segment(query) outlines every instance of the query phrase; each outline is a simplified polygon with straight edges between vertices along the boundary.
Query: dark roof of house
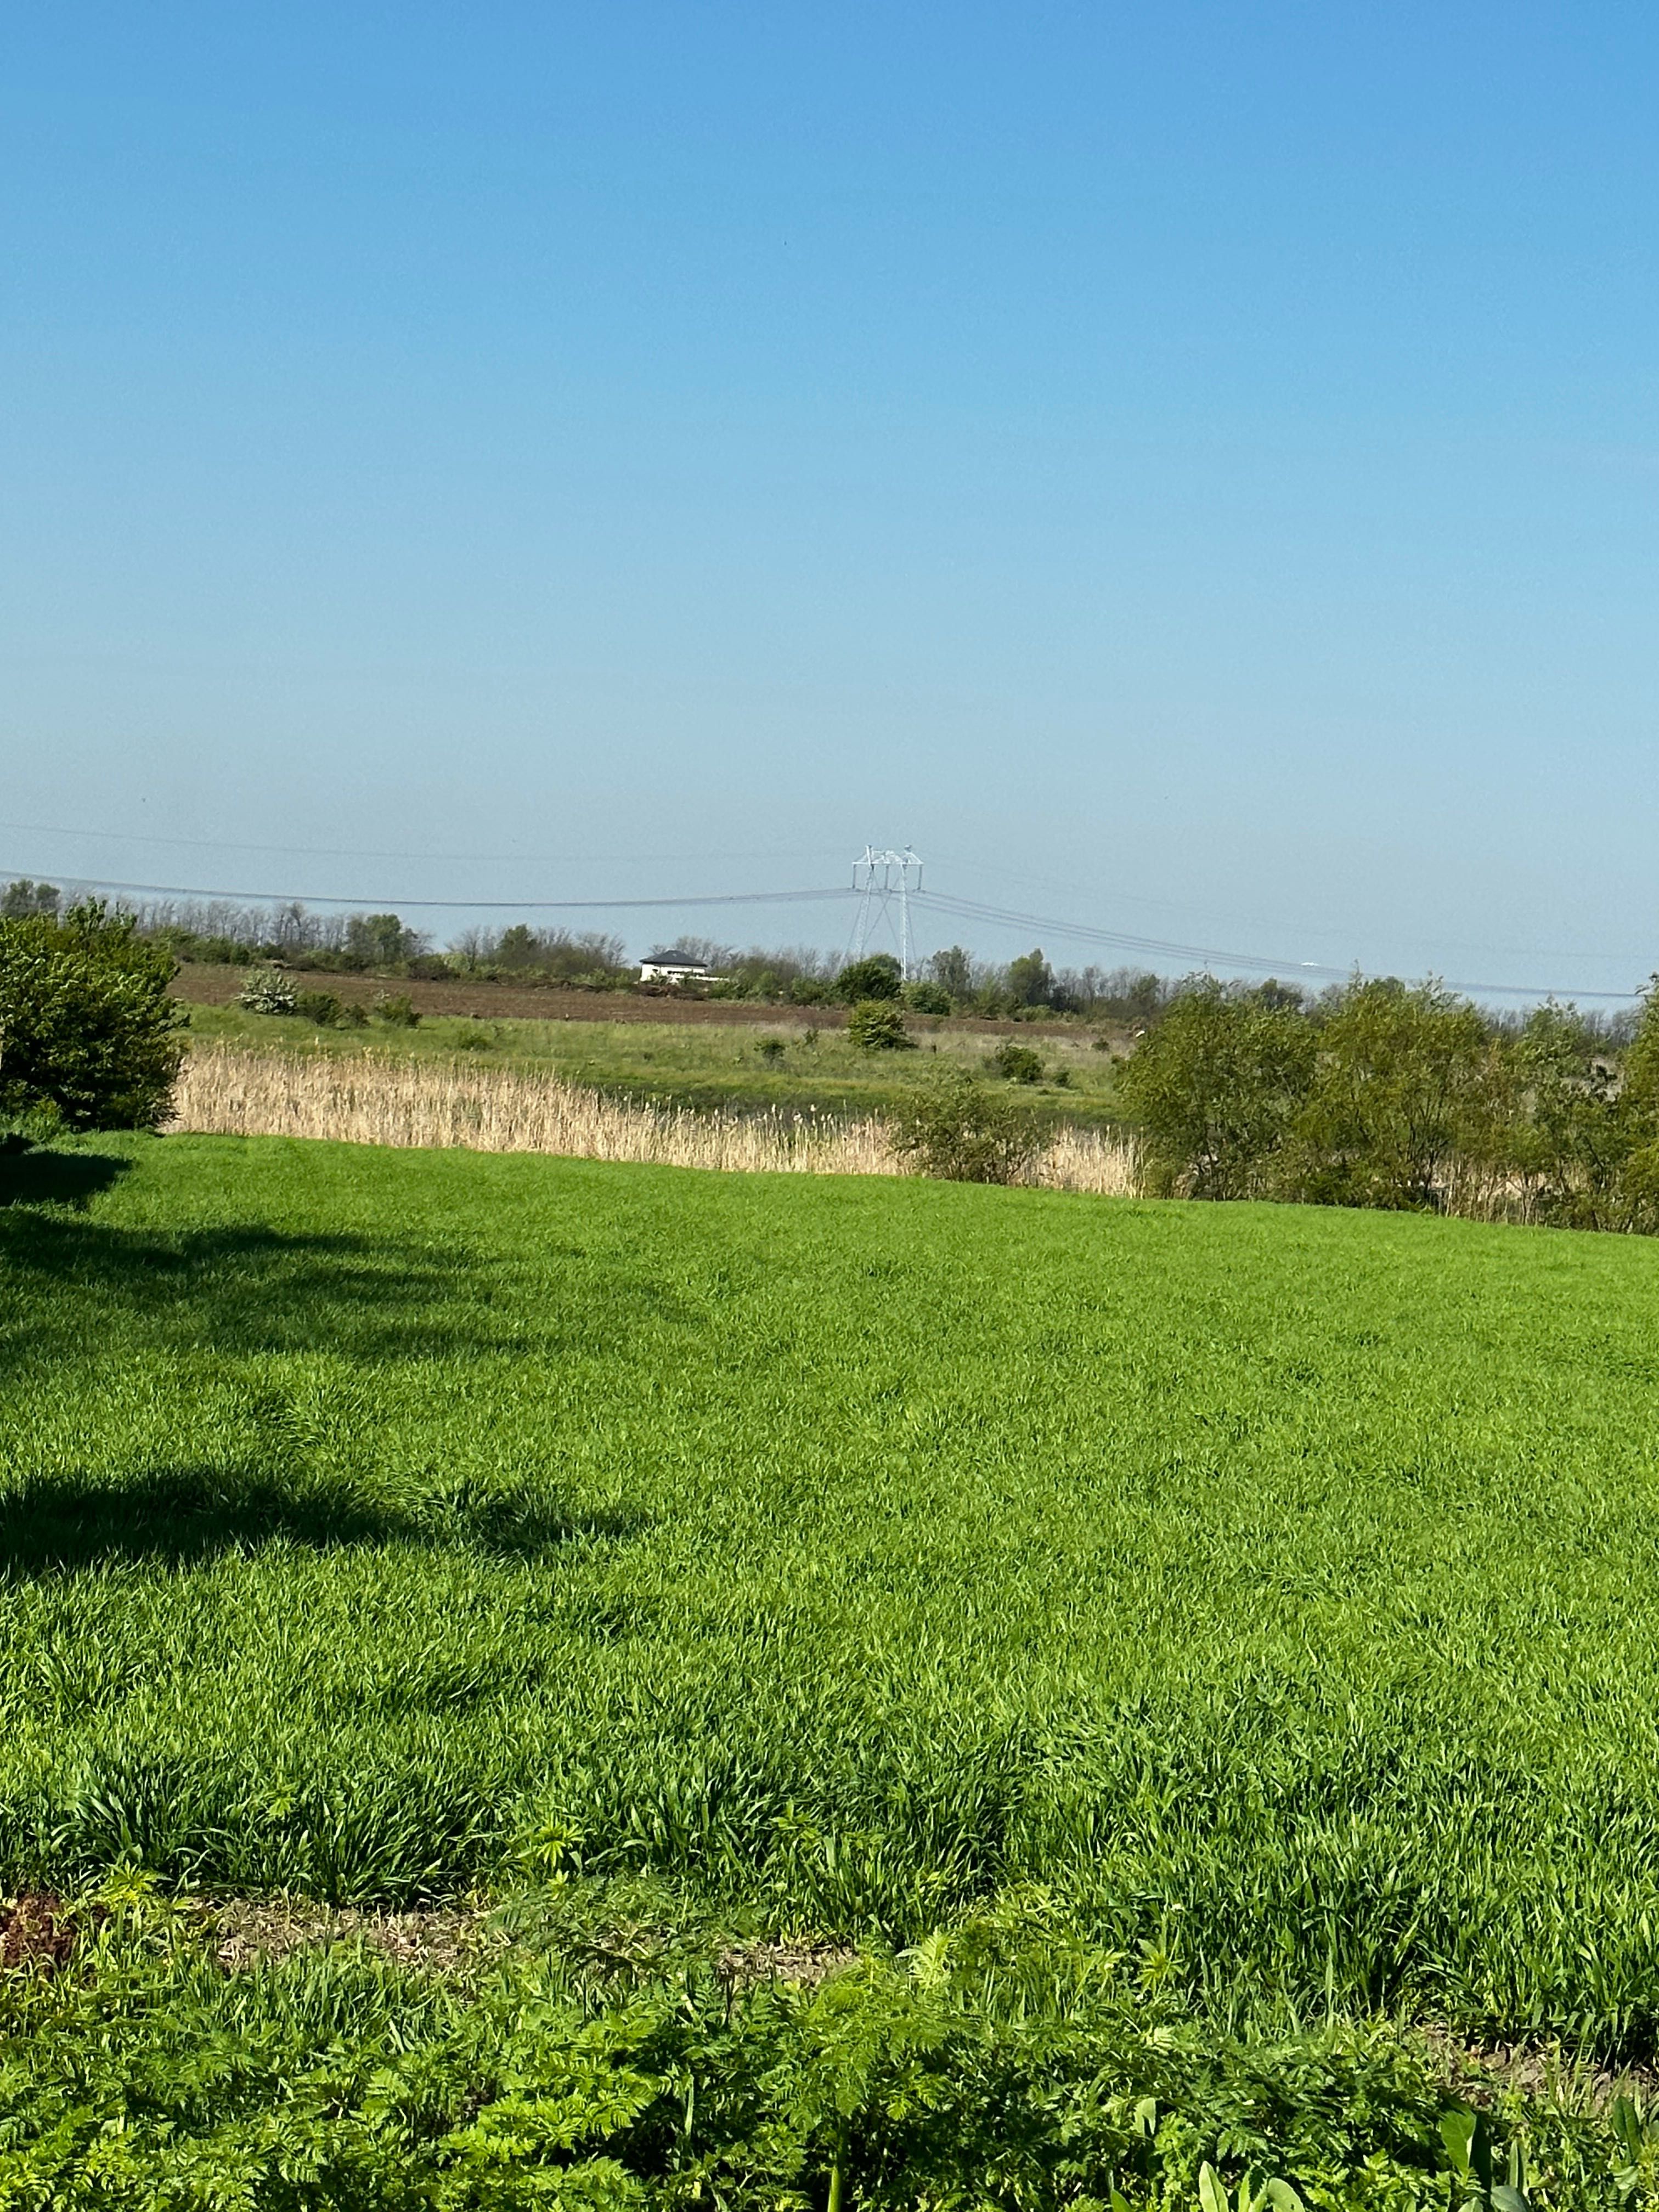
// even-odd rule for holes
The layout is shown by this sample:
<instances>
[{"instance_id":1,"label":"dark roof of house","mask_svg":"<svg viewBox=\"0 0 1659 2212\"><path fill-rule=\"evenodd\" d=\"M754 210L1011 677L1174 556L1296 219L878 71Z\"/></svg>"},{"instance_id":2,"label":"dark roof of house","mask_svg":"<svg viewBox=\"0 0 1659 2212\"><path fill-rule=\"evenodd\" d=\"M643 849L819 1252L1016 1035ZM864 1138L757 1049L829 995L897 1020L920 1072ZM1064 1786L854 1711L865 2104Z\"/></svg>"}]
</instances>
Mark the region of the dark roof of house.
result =
<instances>
[{"instance_id":1,"label":"dark roof of house","mask_svg":"<svg viewBox=\"0 0 1659 2212\"><path fill-rule=\"evenodd\" d=\"M673 966L701 969L704 964L702 960L683 951L676 950L667 951L653 952L647 956L645 964L660 966Z\"/></svg>"}]
</instances>

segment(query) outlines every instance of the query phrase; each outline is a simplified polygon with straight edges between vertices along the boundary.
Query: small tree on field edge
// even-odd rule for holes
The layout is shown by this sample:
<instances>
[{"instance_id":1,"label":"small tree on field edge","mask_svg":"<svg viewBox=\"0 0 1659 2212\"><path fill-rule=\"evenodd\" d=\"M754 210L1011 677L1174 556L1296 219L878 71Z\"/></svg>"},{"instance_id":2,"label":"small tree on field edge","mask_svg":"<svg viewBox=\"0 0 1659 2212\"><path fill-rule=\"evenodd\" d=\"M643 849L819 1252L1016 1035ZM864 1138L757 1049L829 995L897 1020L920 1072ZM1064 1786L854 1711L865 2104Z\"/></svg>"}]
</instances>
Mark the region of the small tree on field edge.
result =
<instances>
[{"instance_id":1,"label":"small tree on field edge","mask_svg":"<svg viewBox=\"0 0 1659 2212\"><path fill-rule=\"evenodd\" d=\"M61 919L47 913L0 920L0 1116L70 1128L156 1128L167 1116L183 1054L184 1012L167 994L175 964L168 950L138 935L134 916L111 914L102 900L72 906Z\"/></svg>"},{"instance_id":2,"label":"small tree on field edge","mask_svg":"<svg viewBox=\"0 0 1659 2212\"><path fill-rule=\"evenodd\" d=\"M905 1028L902 1014L896 1004L872 999L854 1006L848 1020L848 1042L856 1048L869 1052L915 1049L915 1042Z\"/></svg>"},{"instance_id":3,"label":"small tree on field edge","mask_svg":"<svg viewBox=\"0 0 1659 2212\"><path fill-rule=\"evenodd\" d=\"M836 995L845 1003L854 1004L863 1001L898 1000L903 981L899 962L893 955L883 952L871 955L843 969L835 984Z\"/></svg>"},{"instance_id":4,"label":"small tree on field edge","mask_svg":"<svg viewBox=\"0 0 1659 2212\"><path fill-rule=\"evenodd\" d=\"M1014 1181L1037 1148L1034 1123L1005 1097L990 1093L962 1068L943 1070L894 1120L895 1145L902 1156L913 1159L927 1175L944 1179L1006 1184Z\"/></svg>"}]
</instances>

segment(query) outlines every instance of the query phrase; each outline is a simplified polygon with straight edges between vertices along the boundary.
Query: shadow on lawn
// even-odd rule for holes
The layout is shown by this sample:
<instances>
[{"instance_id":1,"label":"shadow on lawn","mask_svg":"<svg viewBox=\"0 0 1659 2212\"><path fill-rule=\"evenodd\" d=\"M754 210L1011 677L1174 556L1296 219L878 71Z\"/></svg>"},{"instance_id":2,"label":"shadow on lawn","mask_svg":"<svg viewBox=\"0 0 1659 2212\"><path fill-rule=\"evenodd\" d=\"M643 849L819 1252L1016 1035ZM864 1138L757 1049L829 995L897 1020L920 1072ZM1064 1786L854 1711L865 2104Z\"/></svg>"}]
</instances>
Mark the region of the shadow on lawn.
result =
<instances>
[{"instance_id":1,"label":"shadow on lawn","mask_svg":"<svg viewBox=\"0 0 1659 2212\"><path fill-rule=\"evenodd\" d=\"M155 1231L13 1206L0 1208L0 1263L12 1305L0 1329L0 1360L53 1352L57 1338L83 1345L94 1334L110 1346L160 1344L238 1353L321 1350L364 1360L444 1357L501 1349L501 1328L489 1310L488 1286L474 1255L463 1248L394 1237L287 1232L254 1224ZM88 1156L59 1156L62 1169L88 1164Z\"/></svg>"},{"instance_id":2,"label":"shadow on lawn","mask_svg":"<svg viewBox=\"0 0 1659 2212\"><path fill-rule=\"evenodd\" d=\"M0 1144L0 1207L50 1205L82 1208L129 1170L132 1163L125 1158L87 1152L13 1147Z\"/></svg>"},{"instance_id":3,"label":"shadow on lawn","mask_svg":"<svg viewBox=\"0 0 1659 2212\"><path fill-rule=\"evenodd\" d=\"M315 1551L403 1545L474 1550L500 1557L532 1557L568 1545L625 1538L647 1525L643 1518L615 1514L573 1514L534 1492L482 1499L419 1501L408 1507L375 1498L343 1483L305 1475L287 1485L202 1467L110 1482L80 1477L38 1479L0 1497L0 1577L82 1571L125 1562L185 1567L228 1554L249 1555L276 1541Z\"/></svg>"}]
</instances>

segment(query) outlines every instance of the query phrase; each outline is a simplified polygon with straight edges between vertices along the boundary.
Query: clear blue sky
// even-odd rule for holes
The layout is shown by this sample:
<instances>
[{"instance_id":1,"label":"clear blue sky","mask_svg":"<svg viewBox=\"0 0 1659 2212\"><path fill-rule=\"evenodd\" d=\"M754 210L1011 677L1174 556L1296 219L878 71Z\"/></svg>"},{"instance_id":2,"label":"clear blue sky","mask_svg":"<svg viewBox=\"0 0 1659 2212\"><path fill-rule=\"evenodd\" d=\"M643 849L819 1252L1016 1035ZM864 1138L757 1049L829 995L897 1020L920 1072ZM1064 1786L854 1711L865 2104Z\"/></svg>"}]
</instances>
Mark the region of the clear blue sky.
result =
<instances>
[{"instance_id":1,"label":"clear blue sky","mask_svg":"<svg viewBox=\"0 0 1659 2212\"><path fill-rule=\"evenodd\" d=\"M1149 935L1343 965L1616 991L1659 967L1659 16L1644 5L26 5L9 9L0 76L0 817L2 869L374 898L576 897L837 883L866 838L915 843L941 890ZM699 921L735 937L836 939L846 916L792 910ZM966 931L985 953L1018 951L1030 932ZM620 922L636 946L692 915Z\"/></svg>"}]
</instances>

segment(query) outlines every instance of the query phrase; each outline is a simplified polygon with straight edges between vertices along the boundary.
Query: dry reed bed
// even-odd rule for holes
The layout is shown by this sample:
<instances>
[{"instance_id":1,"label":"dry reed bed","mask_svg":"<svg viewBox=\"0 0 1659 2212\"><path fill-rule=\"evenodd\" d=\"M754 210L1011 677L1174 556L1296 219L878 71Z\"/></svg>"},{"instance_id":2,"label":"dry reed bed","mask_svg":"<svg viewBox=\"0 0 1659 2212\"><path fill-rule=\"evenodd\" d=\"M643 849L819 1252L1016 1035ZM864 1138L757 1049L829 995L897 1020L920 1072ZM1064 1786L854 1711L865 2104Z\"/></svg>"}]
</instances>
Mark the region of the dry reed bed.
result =
<instances>
[{"instance_id":1,"label":"dry reed bed","mask_svg":"<svg viewBox=\"0 0 1659 2212\"><path fill-rule=\"evenodd\" d=\"M295 1136L405 1147L456 1147L498 1152L525 1152L720 1170L886 1175L908 1172L884 1121L767 1111L750 1116L613 1100L550 1074L370 1054L339 1055L210 1048L188 1054L178 1086L172 1127L202 1133ZM1127 1146L1097 1132L1066 1127L1057 1133L1021 1180L1042 1187L1106 1195L1131 1195L1138 1187L1134 1159Z\"/></svg>"}]
</instances>

